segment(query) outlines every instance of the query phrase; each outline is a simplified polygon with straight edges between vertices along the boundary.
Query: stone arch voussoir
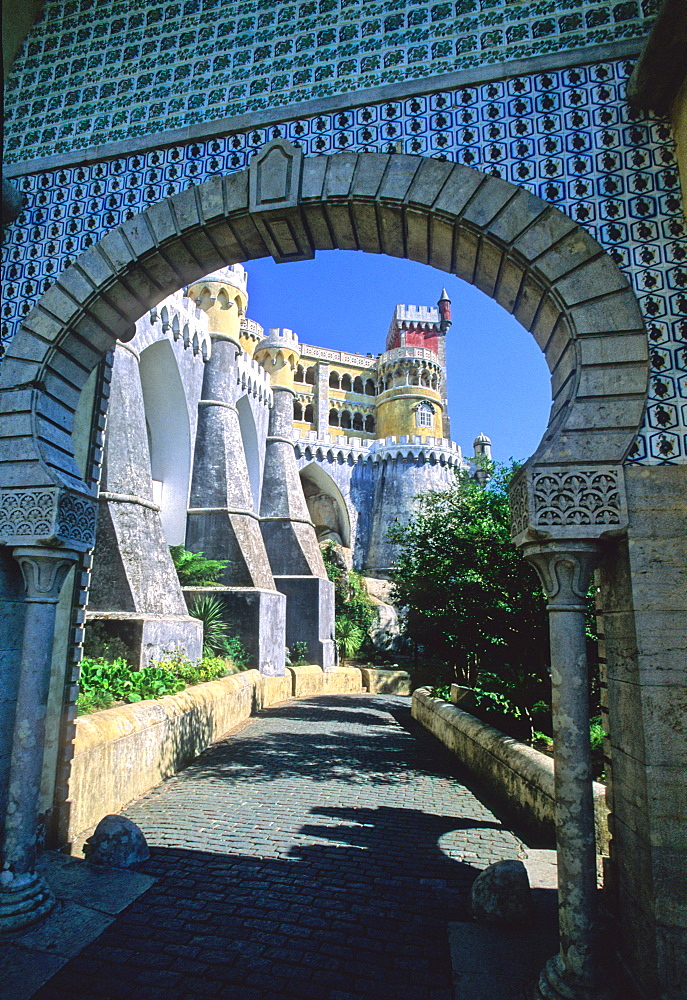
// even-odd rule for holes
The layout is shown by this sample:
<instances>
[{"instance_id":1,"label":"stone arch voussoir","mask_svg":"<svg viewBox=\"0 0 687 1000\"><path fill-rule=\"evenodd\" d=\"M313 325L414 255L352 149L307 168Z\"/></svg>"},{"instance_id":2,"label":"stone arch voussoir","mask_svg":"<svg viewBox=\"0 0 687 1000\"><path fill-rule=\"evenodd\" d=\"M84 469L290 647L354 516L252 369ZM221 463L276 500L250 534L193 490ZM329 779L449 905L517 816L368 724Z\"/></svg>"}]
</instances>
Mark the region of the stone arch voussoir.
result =
<instances>
[{"instance_id":1,"label":"stone arch voussoir","mask_svg":"<svg viewBox=\"0 0 687 1000\"><path fill-rule=\"evenodd\" d=\"M544 353L551 372L553 406L547 430L524 475L525 491L513 507L516 533L550 534L557 515L551 510L538 522L535 471L559 483L576 469L594 475L609 469L622 494L620 467L642 421L648 382L647 343L639 306L623 274L599 244L573 220L524 189L461 165L408 155L342 153L310 158L284 140L275 140L262 149L245 171L209 180L154 205L117 228L63 271L26 319L9 348L0 375L2 394L0 461L0 540L8 544L47 543L90 548L95 522L94 492L80 477L70 445L74 411L87 376L117 341L132 338L136 320L170 293L225 265L270 255L282 262L311 258L316 250L349 249L406 257L459 276L492 297L530 331ZM611 501L606 490L607 508L590 533L622 529L622 499ZM577 497L586 490L577 482Z\"/></svg>"}]
</instances>

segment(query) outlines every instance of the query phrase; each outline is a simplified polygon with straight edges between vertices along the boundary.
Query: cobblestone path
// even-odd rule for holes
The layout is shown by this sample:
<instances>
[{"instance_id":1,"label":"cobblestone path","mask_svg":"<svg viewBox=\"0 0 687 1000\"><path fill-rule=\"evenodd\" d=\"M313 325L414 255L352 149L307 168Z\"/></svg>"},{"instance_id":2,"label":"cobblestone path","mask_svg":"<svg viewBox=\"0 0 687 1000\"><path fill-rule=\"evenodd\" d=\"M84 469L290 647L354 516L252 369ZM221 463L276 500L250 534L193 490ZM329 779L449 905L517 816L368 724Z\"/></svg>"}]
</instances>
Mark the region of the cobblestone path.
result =
<instances>
[{"instance_id":1,"label":"cobblestone path","mask_svg":"<svg viewBox=\"0 0 687 1000\"><path fill-rule=\"evenodd\" d=\"M35 995L40 1000L120 1000L201 1000L452 1000L447 921L464 918L467 891L479 870L494 861L518 856L520 842L455 776L456 760L410 719L408 698L348 695L286 703L266 711L207 750L192 765L131 806L126 814L143 828L152 849L152 859L138 869L158 878L156 884L121 914L114 924Z\"/></svg>"}]
</instances>

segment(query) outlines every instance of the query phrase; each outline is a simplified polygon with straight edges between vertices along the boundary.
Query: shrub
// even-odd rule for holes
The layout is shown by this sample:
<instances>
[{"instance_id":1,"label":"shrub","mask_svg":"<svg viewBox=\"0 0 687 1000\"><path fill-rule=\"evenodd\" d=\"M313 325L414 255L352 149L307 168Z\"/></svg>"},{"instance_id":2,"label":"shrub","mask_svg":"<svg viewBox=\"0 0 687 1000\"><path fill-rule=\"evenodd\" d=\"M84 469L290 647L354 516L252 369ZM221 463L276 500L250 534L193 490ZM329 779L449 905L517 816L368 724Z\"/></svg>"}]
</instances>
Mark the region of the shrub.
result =
<instances>
[{"instance_id":1,"label":"shrub","mask_svg":"<svg viewBox=\"0 0 687 1000\"><path fill-rule=\"evenodd\" d=\"M206 558L202 552L195 553L188 550L182 545L170 546L171 557L181 584L185 586L208 586L217 584L219 576L228 564L228 560L215 560Z\"/></svg>"},{"instance_id":2,"label":"shrub","mask_svg":"<svg viewBox=\"0 0 687 1000\"><path fill-rule=\"evenodd\" d=\"M203 625L203 656L212 656L223 650L224 646L230 639L230 629L225 617L226 611L224 603L216 597L208 595L196 599L190 610L190 614L201 621Z\"/></svg>"},{"instance_id":3,"label":"shrub","mask_svg":"<svg viewBox=\"0 0 687 1000\"><path fill-rule=\"evenodd\" d=\"M356 623L345 617L336 618L335 627L335 635L338 651L343 663L357 653L361 646L365 637L365 633Z\"/></svg>"},{"instance_id":4,"label":"shrub","mask_svg":"<svg viewBox=\"0 0 687 1000\"><path fill-rule=\"evenodd\" d=\"M307 663L308 653L308 644L304 641L296 641L289 649L289 663L295 665Z\"/></svg>"}]
</instances>

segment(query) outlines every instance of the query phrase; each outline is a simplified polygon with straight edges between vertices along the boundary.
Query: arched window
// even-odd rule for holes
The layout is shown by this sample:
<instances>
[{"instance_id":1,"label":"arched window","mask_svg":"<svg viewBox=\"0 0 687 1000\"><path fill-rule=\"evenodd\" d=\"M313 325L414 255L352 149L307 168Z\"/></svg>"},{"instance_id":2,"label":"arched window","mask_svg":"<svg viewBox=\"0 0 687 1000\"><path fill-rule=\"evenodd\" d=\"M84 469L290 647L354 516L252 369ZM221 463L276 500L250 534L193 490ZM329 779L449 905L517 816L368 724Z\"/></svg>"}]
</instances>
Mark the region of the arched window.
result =
<instances>
[{"instance_id":1,"label":"arched window","mask_svg":"<svg viewBox=\"0 0 687 1000\"><path fill-rule=\"evenodd\" d=\"M298 365L294 377L294 381L299 382L304 382L305 378L305 374L303 366Z\"/></svg>"},{"instance_id":2,"label":"arched window","mask_svg":"<svg viewBox=\"0 0 687 1000\"><path fill-rule=\"evenodd\" d=\"M361 431L363 430L363 417L361 413L355 413L353 417L352 427L356 430Z\"/></svg>"},{"instance_id":3,"label":"arched window","mask_svg":"<svg viewBox=\"0 0 687 1000\"><path fill-rule=\"evenodd\" d=\"M434 408L428 403L421 403L416 409L416 416L417 426L421 428L432 428L433 426Z\"/></svg>"},{"instance_id":4,"label":"arched window","mask_svg":"<svg viewBox=\"0 0 687 1000\"><path fill-rule=\"evenodd\" d=\"M352 390L352 382L350 374L344 374L341 379L341 390L351 392Z\"/></svg>"},{"instance_id":5,"label":"arched window","mask_svg":"<svg viewBox=\"0 0 687 1000\"><path fill-rule=\"evenodd\" d=\"M360 394L364 393L363 379L358 375L353 382L353 392Z\"/></svg>"},{"instance_id":6,"label":"arched window","mask_svg":"<svg viewBox=\"0 0 687 1000\"><path fill-rule=\"evenodd\" d=\"M294 421L302 421L303 417L303 407L301 401L294 401Z\"/></svg>"},{"instance_id":7,"label":"arched window","mask_svg":"<svg viewBox=\"0 0 687 1000\"><path fill-rule=\"evenodd\" d=\"M372 378L367 378L365 385L365 394L371 396L375 396L376 392L375 383Z\"/></svg>"},{"instance_id":8,"label":"arched window","mask_svg":"<svg viewBox=\"0 0 687 1000\"><path fill-rule=\"evenodd\" d=\"M422 372L421 378L421 382L422 386L427 387L429 387L430 381L429 382L429 377L427 372L426 370Z\"/></svg>"},{"instance_id":9,"label":"arched window","mask_svg":"<svg viewBox=\"0 0 687 1000\"><path fill-rule=\"evenodd\" d=\"M331 409L329 413L329 425L339 427L339 412L335 409Z\"/></svg>"},{"instance_id":10,"label":"arched window","mask_svg":"<svg viewBox=\"0 0 687 1000\"><path fill-rule=\"evenodd\" d=\"M351 415L349 411L345 410L341 413L340 424L341 428L350 429L351 427Z\"/></svg>"},{"instance_id":11,"label":"arched window","mask_svg":"<svg viewBox=\"0 0 687 1000\"><path fill-rule=\"evenodd\" d=\"M340 389L340 377L337 371L331 371L329 379L329 384L330 388Z\"/></svg>"},{"instance_id":12,"label":"arched window","mask_svg":"<svg viewBox=\"0 0 687 1000\"><path fill-rule=\"evenodd\" d=\"M310 366L306 371L305 376L305 382L308 384L315 385L315 380L316 370L314 366Z\"/></svg>"},{"instance_id":13,"label":"arched window","mask_svg":"<svg viewBox=\"0 0 687 1000\"><path fill-rule=\"evenodd\" d=\"M309 404L306 406L304 414L304 422L311 424L314 422L314 415L313 406Z\"/></svg>"},{"instance_id":14,"label":"arched window","mask_svg":"<svg viewBox=\"0 0 687 1000\"><path fill-rule=\"evenodd\" d=\"M368 433L375 433L375 421L373 415L368 415L365 419L365 431Z\"/></svg>"}]
</instances>

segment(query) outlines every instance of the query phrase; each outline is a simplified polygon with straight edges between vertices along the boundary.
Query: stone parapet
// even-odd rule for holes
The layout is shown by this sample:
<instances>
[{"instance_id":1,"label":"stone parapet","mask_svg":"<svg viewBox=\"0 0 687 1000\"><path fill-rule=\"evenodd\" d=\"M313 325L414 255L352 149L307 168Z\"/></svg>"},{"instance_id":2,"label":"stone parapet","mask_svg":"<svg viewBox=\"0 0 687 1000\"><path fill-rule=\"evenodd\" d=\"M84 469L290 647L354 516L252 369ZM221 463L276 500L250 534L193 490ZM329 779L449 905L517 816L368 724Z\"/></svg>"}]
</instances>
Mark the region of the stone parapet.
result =
<instances>
[{"instance_id":1,"label":"stone parapet","mask_svg":"<svg viewBox=\"0 0 687 1000\"><path fill-rule=\"evenodd\" d=\"M457 756L463 766L480 781L482 787L493 794L532 831L552 836L555 812L554 763L551 758L509 737L442 699L430 697L429 688L419 688L412 695L412 715ZM594 781L594 806L598 855L608 855L609 835L605 786Z\"/></svg>"},{"instance_id":2,"label":"stone parapet","mask_svg":"<svg viewBox=\"0 0 687 1000\"><path fill-rule=\"evenodd\" d=\"M411 679L408 672L400 670L361 667L360 671L364 689L371 694L382 694L411 695Z\"/></svg>"}]
</instances>

